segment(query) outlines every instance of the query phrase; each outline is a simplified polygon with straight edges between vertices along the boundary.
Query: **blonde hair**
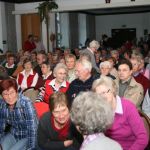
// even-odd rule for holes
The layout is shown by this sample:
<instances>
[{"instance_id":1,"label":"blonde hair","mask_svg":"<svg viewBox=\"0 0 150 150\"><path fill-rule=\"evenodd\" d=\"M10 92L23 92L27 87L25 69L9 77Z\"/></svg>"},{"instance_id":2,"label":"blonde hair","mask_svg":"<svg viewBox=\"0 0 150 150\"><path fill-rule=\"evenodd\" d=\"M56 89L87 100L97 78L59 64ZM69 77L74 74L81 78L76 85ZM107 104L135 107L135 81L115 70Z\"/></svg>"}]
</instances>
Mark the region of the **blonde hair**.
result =
<instances>
[{"instance_id":1,"label":"blonde hair","mask_svg":"<svg viewBox=\"0 0 150 150\"><path fill-rule=\"evenodd\" d=\"M101 77L93 82L92 89L94 92L97 90L95 89L101 85L103 85L107 87L113 92L114 96L116 96L117 88L116 83L113 81L115 80L113 80L109 77L102 75L101 76Z\"/></svg>"}]
</instances>

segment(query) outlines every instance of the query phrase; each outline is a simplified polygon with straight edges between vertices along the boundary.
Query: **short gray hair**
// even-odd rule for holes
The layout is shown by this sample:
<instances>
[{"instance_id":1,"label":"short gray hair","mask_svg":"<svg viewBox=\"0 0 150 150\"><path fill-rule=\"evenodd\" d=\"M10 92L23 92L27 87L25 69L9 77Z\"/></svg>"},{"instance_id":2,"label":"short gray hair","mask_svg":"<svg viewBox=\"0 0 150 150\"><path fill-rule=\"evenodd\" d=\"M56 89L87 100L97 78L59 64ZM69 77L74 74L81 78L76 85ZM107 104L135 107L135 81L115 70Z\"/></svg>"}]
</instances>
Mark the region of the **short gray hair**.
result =
<instances>
[{"instance_id":1,"label":"short gray hair","mask_svg":"<svg viewBox=\"0 0 150 150\"><path fill-rule=\"evenodd\" d=\"M89 70L90 73L92 69L92 63L89 61L85 59L80 59L78 60L77 60L76 64L79 63L84 67L82 68Z\"/></svg>"},{"instance_id":2,"label":"short gray hair","mask_svg":"<svg viewBox=\"0 0 150 150\"><path fill-rule=\"evenodd\" d=\"M114 114L111 106L104 98L93 92L89 91L87 92L83 92L81 93L74 99L71 110L71 120L76 124L74 125L79 126L79 128L80 132L84 135L91 135L89 134L104 132L112 123L114 118Z\"/></svg>"},{"instance_id":3,"label":"short gray hair","mask_svg":"<svg viewBox=\"0 0 150 150\"><path fill-rule=\"evenodd\" d=\"M99 68L102 68L102 66L109 66L107 67L112 68L111 63L108 61L103 61L105 62L101 62L99 66Z\"/></svg>"},{"instance_id":4,"label":"short gray hair","mask_svg":"<svg viewBox=\"0 0 150 150\"><path fill-rule=\"evenodd\" d=\"M117 87L115 82L114 81L114 80L109 77L102 75L101 74L100 78L95 80L92 85L92 89L95 93L97 87L100 87L98 86L103 85L107 87L113 92L114 96L116 96L117 91Z\"/></svg>"},{"instance_id":5,"label":"short gray hair","mask_svg":"<svg viewBox=\"0 0 150 150\"><path fill-rule=\"evenodd\" d=\"M99 42L95 40L94 40L90 42L89 45L90 48L94 48L98 49L100 46Z\"/></svg>"},{"instance_id":6,"label":"short gray hair","mask_svg":"<svg viewBox=\"0 0 150 150\"><path fill-rule=\"evenodd\" d=\"M68 71L67 66L66 65L62 63L58 63L55 67L53 71L53 75L54 73L55 75L58 70L63 68L63 70L64 68L67 73Z\"/></svg>"}]
</instances>

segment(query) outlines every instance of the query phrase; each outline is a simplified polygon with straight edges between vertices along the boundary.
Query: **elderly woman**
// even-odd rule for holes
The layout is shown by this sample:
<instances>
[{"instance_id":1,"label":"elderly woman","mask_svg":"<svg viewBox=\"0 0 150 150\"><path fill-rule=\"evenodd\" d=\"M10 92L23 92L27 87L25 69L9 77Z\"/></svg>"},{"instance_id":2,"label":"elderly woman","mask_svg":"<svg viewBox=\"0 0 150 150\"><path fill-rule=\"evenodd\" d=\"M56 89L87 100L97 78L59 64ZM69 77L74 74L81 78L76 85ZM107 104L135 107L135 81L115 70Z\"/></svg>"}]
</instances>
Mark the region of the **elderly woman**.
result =
<instances>
[{"instance_id":1,"label":"elderly woman","mask_svg":"<svg viewBox=\"0 0 150 150\"><path fill-rule=\"evenodd\" d=\"M112 67L111 63L108 61L103 61L105 62L101 62L99 66L100 71L101 75L104 75L109 77L113 79L113 80L116 79L113 75L110 74Z\"/></svg>"},{"instance_id":2,"label":"elderly woman","mask_svg":"<svg viewBox=\"0 0 150 150\"><path fill-rule=\"evenodd\" d=\"M115 118L113 124L110 129L107 130L106 135L111 138L120 143L124 150L144 150L148 143L148 136L145 129L144 124L138 113L138 112L134 104L124 98L120 98L120 97L116 95L116 87L115 83L112 79L105 76L101 76L101 78L94 81L92 88L95 92L103 96L109 102L113 109L115 113Z\"/></svg>"},{"instance_id":3,"label":"elderly woman","mask_svg":"<svg viewBox=\"0 0 150 150\"><path fill-rule=\"evenodd\" d=\"M23 62L23 64L24 70L18 74L17 78L17 82L19 86L19 89L22 91L30 87L35 87L35 86L37 83L38 79L38 75L37 73L33 71L32 67L32 63L30 59L28 58L26 58Z\"/></svg>"},{"instance_id":4,"label":"elderly woman","mask_svg":"<svg viewBox=\"0 0 150 150\"><path fill-rule=\"evenodd\" d=\"M61 63L58 63L54 69L53 72L53 74L55 78L51 80L47 80L45 83L45 86L44 90L41 91L38 96L36 101L43 101L47 103L49 103L49 99L50 95L54 93L54 92L58 92L59 91L64 93L68 90L69 86L69 82L66 81L67 74L68 70L65 64Z\"/></svg>"},{"instance_id":5,"label":"elderly woman","mask_svg":"<svg viewBox=\"0 0 150 150\"><path fill-rule=\"evenodd\" d=\"M21 94L19 95L17 91L18 89L16 81L13 79L6 79L1 82L0 87L0 94L2 95L2 99L0 99L0 144L3 150L24 150L35 149L36 143L37 124L37 120L36 113L31 101L26 97L25 97Z\"/></svg>"},{"instance_id":6,"label":"elderly woman","mask_svg":"<svg viewBox=\"0 0 150 150\"><path fill-rule=\"evenodd\" d=\"M41 148L45 150L51 149L52 150L73 150L78 149L79 145L78 140L77 140L80 136L76 129L73 125L70 120L69 107L69 106L66 95L64 93L58 92L57 93L53 93L50 98L49 103L50 112L45 113L42 117L39 122L38 131L38 143L40 147Z\"/></svg>"},{"instance_id":7,"label":"elderly woman","mask_svg":"<svg viewBox=\"0 0 150 150\"><path fill-rule=\"evenodd\" d=\"M84 138L84 140L80 149L81 150L120 150L122 149L120 145L116 142L105 136L103 133L107 127L108 128L111 125L113 121L114 115L113 111L111 107L104 99L104 98L97 94L92 92L83 92L85 93L81 93L74 99L71 110L71 118L72 120L75 124L77 128L82 134Z\"/></svg>"}]
</instances>

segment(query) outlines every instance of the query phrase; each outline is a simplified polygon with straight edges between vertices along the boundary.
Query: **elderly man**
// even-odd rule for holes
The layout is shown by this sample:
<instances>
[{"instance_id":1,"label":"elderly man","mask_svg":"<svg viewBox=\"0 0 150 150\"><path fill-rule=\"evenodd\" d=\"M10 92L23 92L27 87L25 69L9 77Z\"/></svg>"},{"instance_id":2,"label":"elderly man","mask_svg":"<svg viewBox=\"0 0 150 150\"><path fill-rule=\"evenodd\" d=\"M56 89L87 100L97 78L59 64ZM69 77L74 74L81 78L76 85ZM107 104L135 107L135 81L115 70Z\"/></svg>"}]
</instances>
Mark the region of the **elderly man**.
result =
<instances>
[{"instance_id":1,"label":"elderly man","mask_svg":"<svg viewBox=\"0 0 150 150\"><path fill-rule=\"evenodd\" d=\"M86 53L91 57L92 67L96 69L97 72L99 72L99 70L96 64L95 55L95 53L100 46L99 42L94 40L91 42L90 41L89 47L86 47L88 48L80 52L82 53L80 54L85 53Z\"/></svg>"},{"instance_id":2,"label":"elderly man","mask_svg":"<svg viewBox=\"0 0 150 150\"><path fill-rule=\"evenodd\" d=\"M91 74L92 66L91 62L85 59L79 59L76 63L75 70L77 78L73 81L71 83L67 92L67 93L70 103L72 103L73 99L77 96L79 92L83 91L87 91L91 89L93 81L95 80L95 76L94 78Z\"/></svg>"},{"instance_id":3,"label":"elderly man","mask_svg":"<svg viewBox=\"0 0 150 150\"><path fill-rule=\"evenodd\" d=\"M140 107L141 103L143 100L143 91L144 93L142 85L136 82L134 78L133 76L132 78L132 65L130 61L128 60L122 60L118 65L118 75L119 79L114 80L116 81L118 93L117 93L120 97L124 97L130 100L131 100L131 102L135 104L138 108Z\"/></svg>"},{"instance_id":4,"label":"elderly man","mask_svg":"<svg viewBox=\"0 0 150 150\"><path fill-rule=\"evenodd\" d=\"M142 59L140 55L139 56L137 55L138 56L133 56L130 60L132 64L133 70L133 76L136 81L137 82L141 84L143 86L144 90L144 94L146 94L147 89L150 88L150 80L144 76L141 72L141 67L140 66L142 62Z\"/></svg>"}]
</instances>

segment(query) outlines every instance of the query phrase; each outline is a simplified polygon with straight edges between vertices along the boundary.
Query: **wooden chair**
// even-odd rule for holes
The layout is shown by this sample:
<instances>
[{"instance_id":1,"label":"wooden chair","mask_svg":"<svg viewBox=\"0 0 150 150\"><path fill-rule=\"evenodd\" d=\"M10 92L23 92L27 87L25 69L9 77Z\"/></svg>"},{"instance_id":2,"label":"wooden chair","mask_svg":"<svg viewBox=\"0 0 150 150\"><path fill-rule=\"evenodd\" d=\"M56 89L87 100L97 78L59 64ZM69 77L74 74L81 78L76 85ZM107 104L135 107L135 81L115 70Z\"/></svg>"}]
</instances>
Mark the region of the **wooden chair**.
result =
<instances>
[{"instance_id":1,"label":"wooden chair","mask_svg":"<svg viewBox=\"0 0 150 150\"><path fill-rule=\"evenodd\" d=\"M149 141L148 145L145 150L150 150L150 119L144 112L140 111L139 112L140 115L143 120L147 133L148 133Z\"/></svg>"}]
</instances>

